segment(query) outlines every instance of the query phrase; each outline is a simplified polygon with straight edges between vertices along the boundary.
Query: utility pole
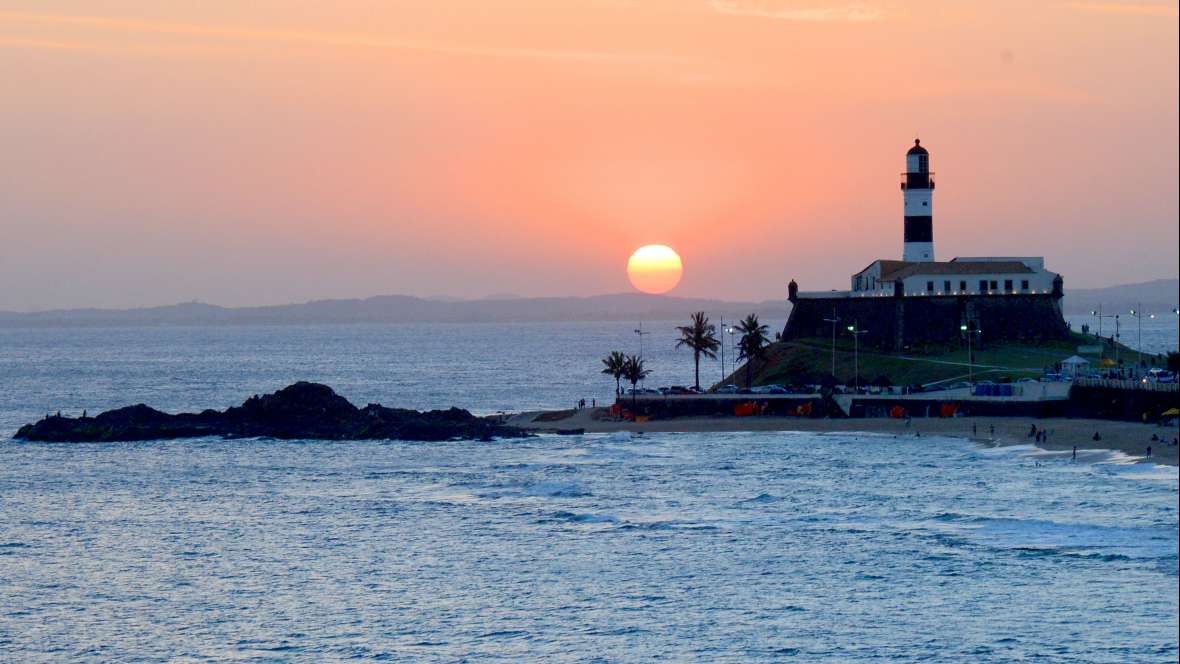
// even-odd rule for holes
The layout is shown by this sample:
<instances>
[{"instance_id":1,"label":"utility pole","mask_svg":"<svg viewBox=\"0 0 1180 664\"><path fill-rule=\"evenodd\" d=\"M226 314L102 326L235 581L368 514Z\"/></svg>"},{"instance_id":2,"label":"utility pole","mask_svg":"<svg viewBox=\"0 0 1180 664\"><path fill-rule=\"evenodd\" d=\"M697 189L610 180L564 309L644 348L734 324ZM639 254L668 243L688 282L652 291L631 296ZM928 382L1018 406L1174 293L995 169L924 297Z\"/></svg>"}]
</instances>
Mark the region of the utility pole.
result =
<instances>
[{"instance_id":1,"label":"utility pole","mask_svg":"<svg viewBox=\"0 0 1180 664\"><path fill-rule=\"evenodd\" d=\"M639 338L639 359L642 360L643 358L643 336L652 334L650 332L646 332L642 330L642 322L640 322L638 327L634 331Z\"/></svg>"},{"instance_id":2,"label":"utility pole","mask_svg":"<svg viewBox=\"0 0 1180 664\"><path fill-rule=\"evenodd\" d=\"M835 307L833 307L832 317L823 319L825 322L829 322L832 326L831 360L831 375L835 378L836 370L836 352L835 348L836 338L836 324L841 320L836 316L837 311Z\"/></svg>"}]
</instances>

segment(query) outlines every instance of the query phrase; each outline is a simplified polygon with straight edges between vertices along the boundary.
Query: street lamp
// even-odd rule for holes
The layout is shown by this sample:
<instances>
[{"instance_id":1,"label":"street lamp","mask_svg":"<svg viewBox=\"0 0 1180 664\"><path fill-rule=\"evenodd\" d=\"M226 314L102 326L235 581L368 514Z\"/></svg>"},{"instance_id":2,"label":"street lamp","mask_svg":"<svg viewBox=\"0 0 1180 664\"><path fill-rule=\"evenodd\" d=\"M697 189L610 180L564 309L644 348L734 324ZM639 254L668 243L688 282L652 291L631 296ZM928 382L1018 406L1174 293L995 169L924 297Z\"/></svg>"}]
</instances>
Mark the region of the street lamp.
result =
<instances>
[{"instance_id":1,"label":"street lamp","mask_svg":"<svg viewBox=\"0 0 1180 664\"><path fill-rule=\"evenodd\" d=\"M854 319L854 324L846 328L848 332L852 334L854 338L854 391L859 392L859 371L858 344L859 336L868 332L858 327L858 321Z\"/></svg>"},{"instance_id":2,"label":"street lamp","mask_svg":"<svg viewBox=\"0 0 1180 664\"><path fill-rule=\"evenodd\" d=\"M1113 338L1114 344L1115 359L1116 365L1118 362L1118 341L1120 336L1119 331L1119 314L1103 314L1101 305L1099 305L1097 310L1092 310L1091 314L1099 319L1099 330L1098 337L1102 338L1102 320L1105 318L1115 318L1115 323L1116 331Z\"/></svg>"},{"instance_id":3,"label":"street lamp","mask_svg":"<svg viewBox=\"0 0 1180 664\"><path fill-rule=\"evenodd\" d=\"M1129 314L1136 318L1138 323L1138 339L1137 343L1138 349L1138 362L1141 367L1142 363L1142 320L1145 315L1149 318L1155 318L1154 314L1144 314L1141 308L1141 303L1138 305L1140 309L1131 309Z\"/></svg>"},{"instance_id":4,"label":"street lamp","mask_svg":"<svg viewBox=\"0 0 1180 664\"><path fill-rule=\"evenodd\" d=\"M640 322L638 328L634 329L634 333L636 333L639 338L639 359L642 360L643 358L643 336L652 334L651 332L642 330L642 322Z\"/></svg>"},{"instance_id":5,"label":"street lamp","mask_svg":"<svg viewBox=\"0 0 1180 664\"><path fill-rule=\"evenodd\" d=\"M968 355L969 377L969 382L973 384L973 363L972 340L973 335L982 331L978 330L971 330L969 323L960 324L960 330L966 335L968 344Z\"/></svg>"},{"instance_id":6,"label":"street lamp","mask_svg":"<svg viewBox=\"0 0 1180 664\"><path fill-rule=\"evenodd\" d=\"M725 329L729 335L729 360L730 364L733 368L733 372L728 372L731 374L735 373L737 369L737 348L734 344L734 332L735 330L732 325ZM726 343L726 338L721 336L721 347L725 349ZM746 368L748 373L749 367Z\"/></svg>"},{"instance_id":7,"label":"street lamp","mask_svg":"<svg viewBox=\"0 0 1180 664\"><path fill-rule=\"evenodd\" d=\"M840 320L836 314L836 309L834 306L832 316L833 317L822 319L826 322L831 323L832 327L831 361L831 375L835 378L836 364L836 325Z\"/></svg>"},{"instance_id":8,"label":"street lamp","mask_svg":"<svg viewBox=\"0 0 1180 664\"><path fill-rule=\"evenodd\" d=\"M720 365L721 373L721 381L723 382L725 378L725 351L724 336L720 347L721 351ZM724 319L721 315L719 318L720 325L723 330L725 329ZM719 381L718 386L722 385Z\"/></svg>"}]
</instances>

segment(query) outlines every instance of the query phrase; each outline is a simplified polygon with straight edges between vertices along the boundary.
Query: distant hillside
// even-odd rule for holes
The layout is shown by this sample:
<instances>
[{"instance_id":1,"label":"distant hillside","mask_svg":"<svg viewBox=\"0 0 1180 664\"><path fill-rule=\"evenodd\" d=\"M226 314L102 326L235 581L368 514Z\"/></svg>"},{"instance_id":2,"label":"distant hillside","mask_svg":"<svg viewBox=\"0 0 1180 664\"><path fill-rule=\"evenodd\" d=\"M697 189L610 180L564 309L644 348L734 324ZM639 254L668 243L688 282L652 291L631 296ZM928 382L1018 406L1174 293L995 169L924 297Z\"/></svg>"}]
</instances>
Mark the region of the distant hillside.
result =
<instances>
[{"instance_id":1,"label":"distant hillside","mask_svg":"<svg viewBox=\"0 0 1180 664\"><path fill-rule=\"evenodd\" d=\"M76 309L21 313L0 311L0 327L143 325L217 325L433 322L473 323L490 322L649 320L679 320L698 310L734 318L755 312L765 319L785 319L789 306L785 300L755 303L637 294L615 294L587 297L514 298L461 301L395 295L358 299L319 300L300 304L231 308L199 303L190 303L138 309Z\"/></svg>"},{"instance_id":2,"label":"distant hillside","mask_svg":"<svg viewBox=\"0 0 1180 664\"><path fill-rule=\"evenodd\" d=\"M1180 287L1180 279L1160 279L1147 282L1092 289L1072 289L1067 287L1063 304L1064 311L1067 315L1088 313L1101 305L1104 311L1110 313L1123 312L1141 306L1144 311L1151 313L1165 313L1177 306Z\"/></svg>"},{"instance_id":3,"label":"distant hillside","mask_svg":"<svg viewBox=\"0 0 1180 664\"><path fill-rule=\"evenodd\" d=\"M157 307L130 309L73 309L36 312L0 312L0 327L143 325L220 325L428 322L476 323L489 322L652 320L679 320L700 309L715 317L736 318L754 312L764 319L781 320L787 316L790 306L785 300L745 302L625 293L585 297L521 298L507 295L470 301L439 296L427 298L399 295L380 296L363 299L333 299L294 304L233 308L193 302ZM1067 314L1084 314L1100 304L1109 312L1127 310L1141 303L1144 311L1164 313L1177 305L1178 279L1161 280L1096 289L1067 289L1064 305Z\"/></svg>"}]
</instances>

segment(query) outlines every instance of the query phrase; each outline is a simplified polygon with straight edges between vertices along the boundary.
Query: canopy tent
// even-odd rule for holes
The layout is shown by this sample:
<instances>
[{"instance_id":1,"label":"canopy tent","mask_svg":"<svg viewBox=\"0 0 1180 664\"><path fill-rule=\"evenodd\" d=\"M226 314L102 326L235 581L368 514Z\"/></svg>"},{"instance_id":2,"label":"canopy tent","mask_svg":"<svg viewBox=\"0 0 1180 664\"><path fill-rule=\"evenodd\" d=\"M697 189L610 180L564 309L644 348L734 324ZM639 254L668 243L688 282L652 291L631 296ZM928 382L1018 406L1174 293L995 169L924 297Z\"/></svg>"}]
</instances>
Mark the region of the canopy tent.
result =
<instances>
[{"instance_id":1,"label":"canopy tent","mask_svg":"<svg viewBox=\"0 0 1180 664\"><path fill-rule=\"evenodd\" d=\"M1063 372L1076 377L1078 373L1086 371L1090 365L1090 361L1077 355L1074 355L1060 362Z\"/></svg>"}]
</instances>

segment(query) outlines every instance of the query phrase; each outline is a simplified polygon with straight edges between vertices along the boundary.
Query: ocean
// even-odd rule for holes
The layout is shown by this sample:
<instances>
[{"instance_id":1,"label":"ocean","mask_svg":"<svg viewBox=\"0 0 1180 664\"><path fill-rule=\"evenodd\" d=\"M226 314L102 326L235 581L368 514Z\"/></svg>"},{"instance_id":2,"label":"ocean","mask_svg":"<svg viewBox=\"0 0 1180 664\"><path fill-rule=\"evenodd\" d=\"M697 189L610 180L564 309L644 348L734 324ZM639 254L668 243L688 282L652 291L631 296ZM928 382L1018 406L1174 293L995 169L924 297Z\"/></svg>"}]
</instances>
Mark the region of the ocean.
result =
<instances>
[{"instance_id":1,"label":"ocean","mask_svg":"<svg viewBox=\"0 0 1180 664\"><path fill-rule=\"evenodd\" d=\"M222 408L301 379L325 382L354 402L423 408L461 405L478 413L572 406L577 399L609 399L614 380L597 373L608 350L639 351L635 325L618 323L508 325L0 329L0 662L242 661L246 662L397 661L762 662L766 661L1175 662L1178 652L1177 471L1101 453L1065 456L1024 447L985 449L963 439L860 434L764 433L551 436L489 443L338 442L253 440L54 445L5 441L18 426L60 409L71 416L141 401L169 411ZM673 349L674 322L645 324L644 351L658 384L692 384L691 354ZM1176 345L1175 321L1156 335L1159 351ZM721 377L718 362L705 362L702 383Z\"/></svg>"}]
</instances>

